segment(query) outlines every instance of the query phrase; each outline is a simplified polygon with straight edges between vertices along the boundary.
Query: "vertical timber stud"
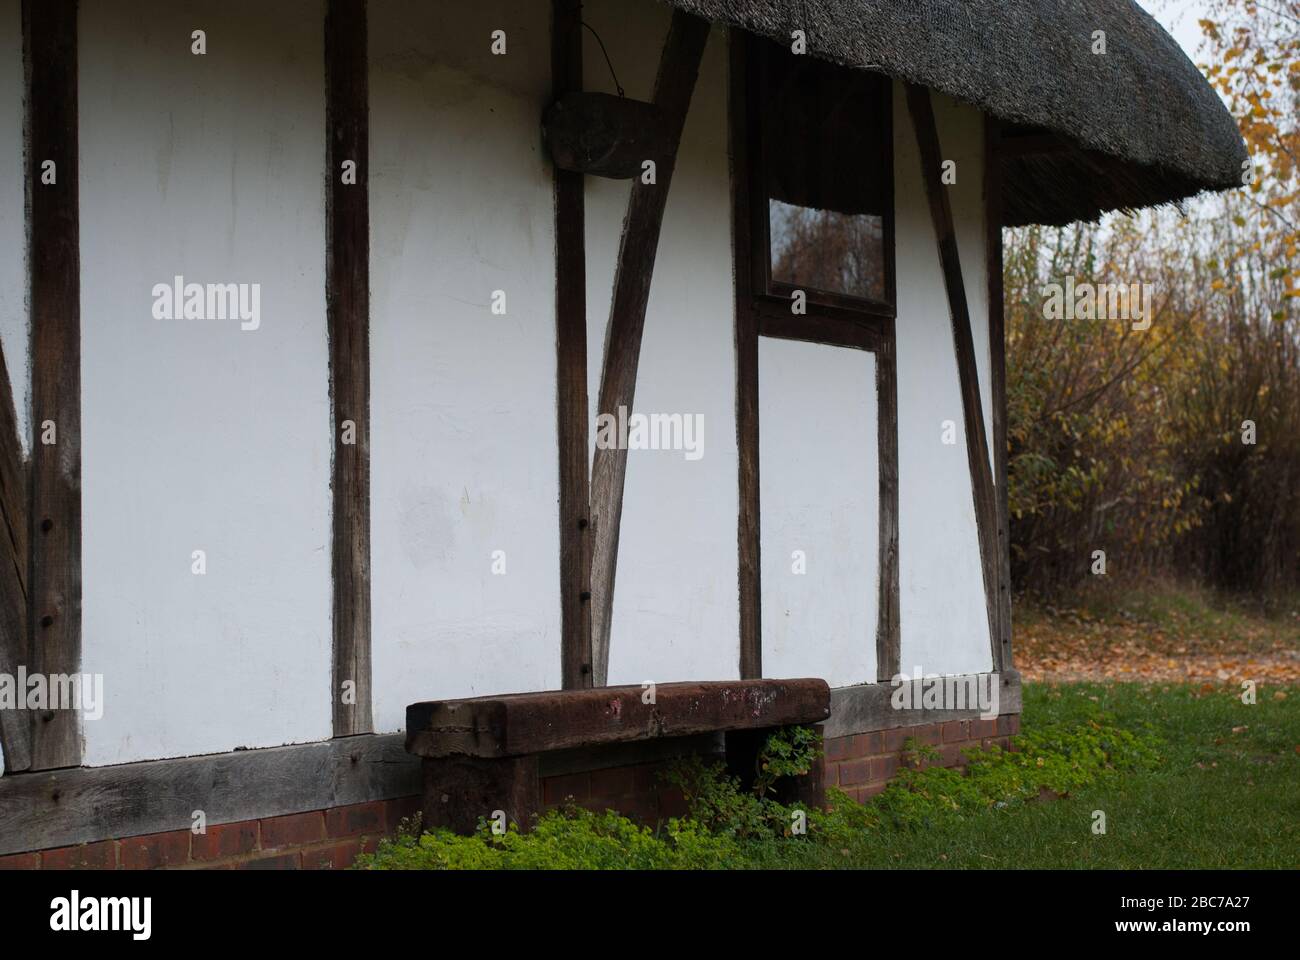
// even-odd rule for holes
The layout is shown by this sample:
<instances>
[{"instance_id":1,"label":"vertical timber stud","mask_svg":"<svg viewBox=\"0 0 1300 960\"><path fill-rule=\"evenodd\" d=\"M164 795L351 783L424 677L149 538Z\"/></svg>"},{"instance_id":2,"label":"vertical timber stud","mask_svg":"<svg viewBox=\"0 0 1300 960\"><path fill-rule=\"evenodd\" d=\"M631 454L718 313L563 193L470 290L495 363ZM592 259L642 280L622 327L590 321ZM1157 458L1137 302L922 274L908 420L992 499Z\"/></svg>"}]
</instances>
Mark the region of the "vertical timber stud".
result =
<instances>
[{"instance_id":1,"label":"vertical timber stud","mask_svg":"<svg viewBox=\"0 0 1300 960\"><path fill-rule=\"evenodd\" d=\"M996 496L998 632L994 654L994 670L1000 672L1012 669L1011 644L1011 600L1007 474L1008 468L1004 293L1003 282L1000 125L996 118L985 115L985 178L984 201L986 232L989 349L993 434L992 441Z\"/></svg>"},{"instance_id":2,"label":"vertical timber stud","mask_svg":"<svg viewBox=\"0 0 1300 960\"><path fill-rule=\"evenodd\" d=\"M894 321L890 319L889 328L879 341L874 353L876 368L879 489L879 549L878 572L879 580L878 621L876 634L877 680L888 681L899 673L901 656L899 572L899 502L897 376Z\"/></svg>"},{"instance_id":3,"label":"vertical timber stud","mask_svg":"<svg viewBox=\"0 0 1300 960\"><path fill-rule=\"evenodd\" d=\"M735 28L729 29L729 128L732 186L736 372L736 420L739 475L738 557L739 595L739 674L742 679L762 677L758 382L758 327L752 300L752 277L749 137L752 128L751 103L748 88L747 36Z\"/></svg>"},{"instance_id":4,"label":"vertical timber stud","mask_svg":"<svg viewBox=\"0 0 1300 960\"><path fill-rule=\"evenodd\" d=\"M560 576L562 625L561 658L562 685L566 690L592 686L591 625L591 573L592 539L589 493L587 363L585 278L584 175L554 168L556 295L557 431L559 452ZM552 70L553 100L583 89L581 0L553 0L552 37Z\"/></svg>"},{"instance_id":5,"label":"vertical timber stud","mask_svg":"<svg viewBox=\"0 0 1300 960\"><path fill-rule=\"evenodd\" d=\"M333 433L332 521L333 627L332 714L335 737L373 732L371 691L370 478L369 455L369 324L368 121L366 0L329 0L325 23L327 166L327 215L326 292L330 363L331 422Z\"/></svg>"},{"instance_id":6,"label":"vertical timber stud","mask_svg":"<svg viewBox=\"0 0 1300 960\"><path fill-rule=\"evenodd\" d=\"M666 145L664 155L658 162L655 184L648 184L638 177L632 186L618 254L598 405L599 414L616 416L620 407L632 409L638 362L649 292L663 217L681 135L710 26L704 19L674 10L655 80L653 101L663 114ZM595 686L606 684L620 520L627 461L627 449L596 449L593 460L591 502L595 541L592 568L592 648Z\"/></svg>"},{"instance_id":7,"label":"vertical timber stud","mask_svg":"<svg viewBox=\"0 0 1300 960\"><path fill-rule=\"evenodd\" d=\"M22 5L27 84L27 193L30 213L29 232L31 344L31 401L32 457L28 513L30 552L28 621L33 632L30 669L47 675L79 673L81 662L81 599L80 324L77 81L77 0L29 0ZM33 712L31 767L37 770L80 765L82 752L79 712L73 708Z\"/></svg>"},{"instance_id":8,"label":"vertical timber stud","mask_svg":"<svg viewBox=\"0 0 1300 960\"><path fill-rule=\"evenodd\" d=\"M942 154L929 90L908 82L906 86L908 104L919 148L922 176L928 199L950 310L963 410L964 427L973 495L994 669L1000 661L998 598L996 514L988 440L985 427L970 318L951 209L946 187L941 181Z\"/></svg>"},{"instance_id":9,"label":"vertical timber stud","mask_svg":"<svg viewBox=\"0 0 1300 960\"><path fill-rule=\"evenodd\" d=\"M16 676L19 666L28 664L27 602L28 552L28 511L27 464L23 457L18 431L14 399L3 350L0 345L0 675ZM19 772L30 768L30 724L25 712L0 708L0 747L3 751L5 772Z\"/></svg>"}]
</instances>

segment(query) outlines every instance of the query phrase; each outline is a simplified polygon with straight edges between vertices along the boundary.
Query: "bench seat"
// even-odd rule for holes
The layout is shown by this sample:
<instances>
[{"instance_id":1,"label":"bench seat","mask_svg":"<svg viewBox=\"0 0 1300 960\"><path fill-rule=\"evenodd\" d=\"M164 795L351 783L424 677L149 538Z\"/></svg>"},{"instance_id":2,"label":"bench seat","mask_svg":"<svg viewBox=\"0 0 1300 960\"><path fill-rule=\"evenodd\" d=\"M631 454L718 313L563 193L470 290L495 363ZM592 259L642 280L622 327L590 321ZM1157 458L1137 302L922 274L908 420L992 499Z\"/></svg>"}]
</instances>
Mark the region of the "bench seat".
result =
<instances>
[{"instance_id":1,"label":"bench seat","mask_svg":"<svg viewBox=\"0 0 1300 960\"><path fill-rule=\"evenodd\" d=\"M424 771L424 822L427 827L445 826L460 832L472 832L479 819L502 809L524 829L541 806L537 758L549 752L721 732L725 738L728 763L743 779L768 732L785 726L822 723L830 716L830 691L824 679L806 678L664 683L651 687L627 686L515 694L415 703L407 707L406 750L422 758ZM803 793L815 802L823 793L820 775L810 775Z\"/></svg>"}]
</instances>

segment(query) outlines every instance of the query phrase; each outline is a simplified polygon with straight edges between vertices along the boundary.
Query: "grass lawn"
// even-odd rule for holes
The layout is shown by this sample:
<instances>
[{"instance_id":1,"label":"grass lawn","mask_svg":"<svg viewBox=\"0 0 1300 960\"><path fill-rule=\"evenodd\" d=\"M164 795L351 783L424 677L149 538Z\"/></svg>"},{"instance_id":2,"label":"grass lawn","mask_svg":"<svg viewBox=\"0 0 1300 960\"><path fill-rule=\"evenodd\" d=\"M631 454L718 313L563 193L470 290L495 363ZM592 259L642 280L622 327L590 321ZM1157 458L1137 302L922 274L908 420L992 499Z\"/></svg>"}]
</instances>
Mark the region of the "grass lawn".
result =
<instances>
[{"instance_id":1,"label":"grass lawn","mask_svg":"<svg viewBox=\"0 0 1300 960\"><path fill-rule=\"evenodd\" d=\"M748 852L753 866L800 868L1288 868L1300 867L1300 687L1260 687L1255 706L1242 704L1236 688L1225 686L1074 683L1057 685L1025 684L1023 729L1048 721L1083 722L1099 708L1114 717L1121 728L1152 731L1161 740L1162 763L1154 770L1124 773L1107 785L1089 787L1063 798L994 808L940 828L915 831L881 829L864 833L860 839L836 848L797 843L756 844ZM1098 809L1106 814L1106 835L1092 834L1093 814Z\"/></svg>"}]
</instances>

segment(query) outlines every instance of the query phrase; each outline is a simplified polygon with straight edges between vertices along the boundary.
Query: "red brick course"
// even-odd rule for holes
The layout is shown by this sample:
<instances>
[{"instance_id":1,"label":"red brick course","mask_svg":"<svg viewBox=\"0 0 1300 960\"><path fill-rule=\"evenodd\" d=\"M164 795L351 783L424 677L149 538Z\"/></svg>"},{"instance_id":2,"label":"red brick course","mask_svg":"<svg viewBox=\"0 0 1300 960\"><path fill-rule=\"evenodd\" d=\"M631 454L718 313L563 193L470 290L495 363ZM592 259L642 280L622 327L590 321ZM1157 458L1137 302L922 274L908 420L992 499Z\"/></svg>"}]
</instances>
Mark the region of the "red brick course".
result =
<instances>
[{"instance_id":1,"label":"red brick course","mask_svg":"<svg viewBox=\"0 0 1300 960\"><path fill-rule=\"evenodd\" d=\"M191 858L198 862L230 858L251 852L257 849L259 836L258 821L247 821L243 822L208 826L205 833L193 836L191 842Z\"/></svg>"},{"instance_id":2,"label":"red brick course","mask_svg":"<svg viewBox=\"0 0 1300 960\"><path fill-rule=\"evenodd\" d=\"M189 860L191 831L179 831L128 838L119 842L119 854L120 866L124 869L150 869L159 867L183 865Z\"/></svg>"},{"instance_id":3,"label":"red brick course","mask_svg":"<svg viewBox=\"0 0 1300 960\"><path fill-rule=\"evenodd\" d=\"M894 728L874 733L858 734L828 739L824 743L824 766L826 787L837 787L856 800L864 801L882 791L904 762L904 743L908 740L929 747L938 754L926 761L927 765L949 767L965 766L967 749L996 747L1011 749L1011 738L1020 732L1020 715L1013 714L991 719L956 720Z\"/></svg>"},{"instance_id":4,"label":"red brick course","mask_svg":"<svg viewBox=\"0 0 1300 960\"><path fill-rule=\"evenodd\" d=\"M325 822L323 810L308 813L291 815L260 820L261 844L263 849L303 845L325 839Z\"/></svg>"},{"instance_id":5,"label":"red brick course","mask_svg":"<svg viewBox=\"0 0 1300 960\"><path fill-rule=\"evenodd\" d=\"M168 868L213 869L342 869L351 865L360 852L373 852L382 838L392 834L401 821L419 810L420 798L415 796L331 808L323 811L208 826L203 834L182 830L4 856L0 856L0 870L23 869L145 869Z\"/></svg>"},{"instance_id":6,"label":"red brick course","mask_svg":"<svg viewBox=\"0 0 1300 960\"><path fill-rule=\"evenodd\" d=\"M110 840L43 851L41 855L41 869L116 869L118 865L116 841Z\"/></svg>"}]
</instances>

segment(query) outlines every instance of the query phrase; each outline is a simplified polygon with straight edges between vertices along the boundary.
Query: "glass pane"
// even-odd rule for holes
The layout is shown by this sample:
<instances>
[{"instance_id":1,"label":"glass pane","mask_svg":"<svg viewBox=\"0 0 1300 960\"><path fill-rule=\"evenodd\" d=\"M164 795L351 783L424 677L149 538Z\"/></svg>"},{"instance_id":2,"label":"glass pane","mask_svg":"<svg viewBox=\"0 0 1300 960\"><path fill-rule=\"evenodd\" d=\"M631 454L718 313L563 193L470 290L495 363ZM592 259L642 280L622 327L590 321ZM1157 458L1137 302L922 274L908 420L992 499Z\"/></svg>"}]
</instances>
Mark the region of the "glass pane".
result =
<instances>
[{"instance_id":1,"label":"glass pane","mask_svg":"<svg viewBox=\"0 0 1300 960\"><path fill-rule=\"evenodd\" d=\"M848 214L830 210L819 210L769 198L770 268L772 281L807 290L816 290L878 301L885 301L883 230L882 217L872 214Z\"/></svg>"}]
</instances>

